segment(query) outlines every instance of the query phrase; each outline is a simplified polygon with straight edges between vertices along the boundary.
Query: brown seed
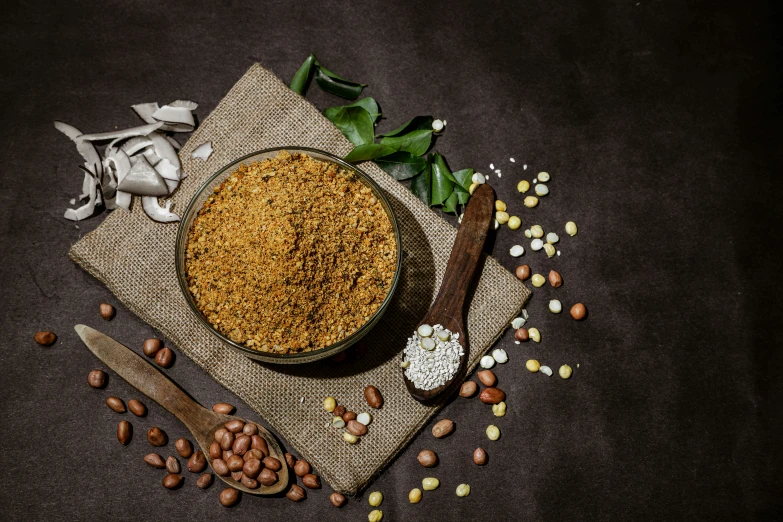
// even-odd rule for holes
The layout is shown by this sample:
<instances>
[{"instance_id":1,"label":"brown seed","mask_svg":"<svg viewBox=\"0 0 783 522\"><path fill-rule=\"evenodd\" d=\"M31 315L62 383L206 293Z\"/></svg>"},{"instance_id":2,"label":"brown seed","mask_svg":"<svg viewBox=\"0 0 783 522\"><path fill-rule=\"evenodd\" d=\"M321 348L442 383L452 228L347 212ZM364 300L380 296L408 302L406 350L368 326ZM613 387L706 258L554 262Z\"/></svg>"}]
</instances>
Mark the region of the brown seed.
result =
<instances>
[{"instance_id":1,"label":"brown seed","mask_svg":"<svg viewBox=\"0 0 783 522\"><path fill-rule=\"evenodd\" d=\"M417 459L420 465L427 468L433 467L438 464L438 459L437 455L434 451L428 450L423 450L418 454Z\"/></svg>"},{"instance_id":2,"label":"brown seed","mask_svg":"<svg viewBox=\"0 0 783 522\"><path fill-rule=\"evenodd\" d=\"M347 411L345 407L341 405L339 405L334 408L333 413L332 411L333 416L340 417L342 417L345 413Z\"/></svg>"},{"instance_id":3,"label":"brown seed","mask_svg":"<svg viewBox=\"0 0 783 522\"><path fill-rule=\"evenodd\" d=\"M318 476L314 474L308 474L302 477L302 482L304 486L310 489L319 489L321 486L320 480Z\"/></svg>"},{"instance_id":4,"label":"brown seed","mask_svg":"<svg viewBox=\"0 0 783 522\"><path fill-rule=\"evenodd\" d=\"M193 473L199 473L205 470L207 466L206 459L204 453L199 450L194 452L188 460L187 465L188 470Z\"/></svg>"},{"instance_id":5,"label":"brown seed","mask_svg":"<svg viewBox=\"0 0 783 522\"><path fill-rule=\"evenodd\" d=\"M128 408L135 416L140 417L144 417L147 412L146 406L139 401L135 399L128 400Z\"/></svg>"},{"instance_id":6,"label":"brown seed","mask_svg":"<svg viewBox=\"0 0 783 522\"><path fill-rule=\"evenodd\" d=\"M240 492L238 490L229 487L221 491L219 495L219 500L221 504L225 507L231 507L237 504L239 500L240 496Z\"/></svg>"},{"instance_id":7,"label":"brown seed","mask_svg":"<svg viewBox=\"0 0 783 522\"><path fill-rule=\"evenodd\" d=\"M251 449L257 449L261 451L268 456L270 452L269 451L268 446L266 440L262 437L258 435L253 435L251 438Z\"/></svg>"},{"instance_id":8,"label":"brown seed","mask_svg":"<svg viewBox=\"0 0 783 522\"><path fill-rule=\"evenodd\" d=\"M346 411L342 416L343 420L347 423L352 420L356 419L357 415L355 412L351 411Z\"/></svg>"},{"instance_id":9,"label":"brown seed","mask_svg":"<svg viewBox=\"0 0 783 522\"><path fill-rule=\"evenodd\" d=\"M222 456L222 449L219 444L219 443L213 441L210 446L209 449L209 454L211 459L220 459Z\"/></svg>"},{"instance_id":10,"label":"brown seed","mask_svg":"<svg viewBox=\"0 0 783 522\"><path fill-rule=\"evenodd\" d=\"M245 424L242 420L237 419L233 419L225 423L224 426L230 433L236 434L242 431Z\"/></svg>"},{"instance_id":11,"label":"brown seed","mask_svg":"<svg viewBox=\"0 0 783 522\"><path fill-rule=\"evenodd\" d=\"M233 405L226 403L218 403L213 405L212 410L217 413L224 414L231 414L236 409Z\"/></svg>"},{"instance_id":12,"label":"brown seed","mask_svg":"<svg viewBox=\"0 0 783 522\"><path fill-rule=\"evenodd\" d=\"M305 491L299 486L295 484L292 484L290 490L286 493L286 497L291 500L295 502L302 501L305 497Z\"/></svg>"},{"instance_id":13,"label":"brown seed","mask_svg":"<svg viewBox=\"0 0 783 522\"><path fill-rule=\"evenodd\" d=\"M254 479L260 474L262 468L262 464L260 460L256 459L252 459L245 462L243 466L242 471L244 475Z\"/></svg>"},{"instance_id":14,"label":"brown seed","mask_svg":"<svg viewBox=\"0 0 783 522\"><path fill-rule=\"evenodd\" d=\"M515 273L517 278L521 280L526 280L530 277L531 273L531 268L527 265L522 265L517 267Z\"/></svg>"},{"instance_id":15,"label":"brown seed","mask_svg":"<svg viewBox=\"0 0 783 522\"><path fill-rule=\"evenodd\" d=\"M209 488L212 484L213 480L213 475L210 473L203 473L199 478L196 483L197 487L201 489L205 489Z\"/></svg>"},{"instance_id":16,"label":"brown seed","mask_svg":"<svg viewBox=\"0 0 783 522\"><path fill-rule=\"evenodd\" d=\"M293 455L289 453L285 453L285 460L289 468L293 469L296 463L296 459Z\"/></svg>"},{"instance_id":17,"label":"brown seed","mask_svg":"<svg viewBox=\"0 0 783 522\"><path fill-rule=\"evenodd\" d=\"M271 486L277 482L278 478L275 472L266 468L263 468L257 478L260 483L265 486Z\"/></svg>"},{"instance_id":18,"label":"brown seed","mask_svg":"<svg viewBox=\"0 0 783 522\"><path fill-rule=\"evenodd\" d=\"M485 465L487 461L487 453L481 448L477 448L473 454L473 462L477 465Z\"/></svg>"},{"instance_id":19,"label":"brown seed","mask_svg":"<svg viewBox=\"0 0 783 522\"><path fill-rule=\"evenodd\" d=\"M273 471L279 471L282 467L281 462L276 458L269 456L263 459L262 461L265 467Z\"/></svg>"},{"instance_id":20,"label":"brown seed","mask_svg":"<svg viewBox=\"0 0 783 522\"><path fill-rule=\"evenodd\" d=\"M220 445L223 450L228 450L232 449L233 444L235 440L235 436L233 432L227 431L223 436Z\"/></svg>"},{"instance_id":21,"label":"brown seed","mask_svg":"<svg viewBox=\"0 0 783 522\"><path fill-rule=\"evenodd\" d=\"M478 385L473 381L467 381L462 384L460 389L459 396L467 398L472 397L476 393L478 389Z\"/></svg>"},{"instance_id":22,"label":"brown seed","mask_svg":"<svg viewBox=\"0 0 783 522\"><path fill-rule=\"evenodd\" d=\"M347 424L346 429L352 434L356 436L364 436L367 432L367 427L355 420L350 420Z\"/></svg>"},{"instance_id":23,"label":"brown seed","mask_svg":"<svg viewBox=\"0 0 783 522\"><path fill-rule=\"evenodd\" d=\"M303 459L300 459L296 461L294 468L294 472L296 476L301 477L311 472L311 467L308 462Z\"/></svg>"},{"instance_id":24,"label":"brown seed","mask_svg":"<svg viewBox=\"0 0 783 522\"><path fill-rule=\"evenodd\" d=\"M166 433L158 427L152 427L147 431L147 436L148 440L151 445L159 447L167 445L168 439Z\"/></svg>"},{"instance_id":25,"label":"brown seed","mask_svg":"<svg viewBox=\"0 0 783 522\"><path fill-rule=\"evenodd\" d=\"M99 312L101 317L106 320L110 320L115 314L115 310L113 306L109 304L105 303L101 303L99 308Z\"/></svg>"},{"instance_id":26,"label":"brown seed","mask_svg":"<svg viewBox=\"0 0 783 522\"><path fill-rule=\"evenodd\" d=\"M162 457L159 454L151 453L144 456L144 461L149 465L155 468L159 469L163 469L166 464Z\"/></svg>"},{"instance_id":27,"label":"brown seed","mask_svg":"<svg viewBox=\"0 0 783 522\"><path fill-rule=\"evenodd\" d=\"M587 311L585 305L581 303L576 303L578 304L573 305L570 311L571 316L576 320L581 320L585 318Z\"/></svg>"},{"instance_id":28,"label":"brown seed","mask_svg":"<svg viewBox=\"0 0 783 522\"><path fill-rule=\"evenodd\" d=\"M250 448L251 442L251 438L248 436L243 434L238 436L237 436L232 446L232 450L235 455L243 456Z\"/></svg>"},{"instance_id":29,"label":"brown seed","mask_svg":"<svg viewBox=\"0 0 783 522\"><path fill-rule=\"evenodd\" d=\"M479 396L479 399L483 402L487 404L497 404L505 400L505 393L498 388L490 387L484 389Z\"/></svg>"},{"instance_id":30,"label":"brown seed","mask_svg":"<svg viewBox=\"0 0 783 522\"><path fill-rule=\"evenodd\" d=\"M224 435L224 434L228 432L229 431L222 427L215 431L214 438L215 441L219 443L221 442Z\"/></svg>"},{"instance_id":31,"label":"brown seed","mask_svg":"<svg viewBox=\"0 0 783 522\"><path fill-rule=\"evenodd\" d=\"M477 375L479 379L485 386L490 387L494 386L497 382L497 379L494 373L490 370L483 370L479 371Z\"/></svg>"},{"instance_id":32,"label":"brown seed","mask_svg":"<svg viewBox=\"0 0 783 522\"><path fill-rule=\"evenodd\" d=\"M53 332L47 331L42 331L36 333L34 337L35 342L43 346L50 346L56 342L57 336Z\"/></svg>"},{"instance_id":33,"label":"brown seed","mask_svg":"<svg viewBox=\"0 0 783 522\"><path fill-rule=\"evenodd\" d=\"M266 455L262 451L255 449L251 449L246 452L243 456L243 460L246 462L253 459L262 460Z\"/></svg>"},{"instance_id":34,"label":"brown seed","mask_svg":"<svg viewBox=\"0 0 783 522\"><path fill-rule=\"evenodd\" d=\"M213 459L212 463L212 467L216 474L220 476L228 476L230 472L225 461L221 459Z\"/></svg>"},{"instance_id":35,"label":"brown seed","mask_svg":"<svg viewBox=\"0 0 783 522\"><path fill-rule=\"evenodd\" d=\"M374 386L370 385L364 389L364 395L367 402L369 406L373 408L378 409L382 407L384 401L382 396L378 389Z\"/></svg>"},{"instance_id":36,"label":"brown seed","mask_svg":"<svg viewBox=\"0 0 783 522\"><path fill-rule=\"evenodd\" d=\"M167 471L171 474L180 474L181 468L179 462L175 457L169 456L166 461L166 467Z\"/></svg>"},{"instance_id":37,"label":"brown seed","mask_svg":"<svg viewBox=\"0 0 783 522\"><path fill-rule=\"evenodd\" d=\"M179 438L175 443L175 448L179 455L183 458L189 458L193 453L193 447L191 443L187 439L183 438Z\"/></svg>"},{"instance_id":38,"label":"brown seed","mask_svg":"<svg viewBox=\"0 0 783 522\"><path fill-rule=\"evenodd\" d=\"M231 455L226 462L229 470L233 472L241 471L244 465L244 462L242 458L236 455Z\"/></svg>"},{"instance_id":39,"label":"brown seed","mask_svg":"<svg viewBox=\"0 0 783 522\"><path fill-rule=\"evenodd\" d=\"M454 425L453 421L447 419L443 419L435 424L432 429L432 433L434 437L438 438L442 438L447 436L454 431Z\"/></svg>"},{"instance_id":40,"label":"brown seed","mask_svg":"<svg viewBox=\"0 0 783 522\"><path fill-rule=\"evenodd\" d=\"M143 351L144 355L151 358L155 356L159 350L164 346L161 340L156 338L151 338L144 341L143 346Z\"/></svg>"},{"instance_id":41,"label":"brown seed","mask_svg":"<svg viewBox=\"0 0 783 522\"><path fill-rule=\"evenodd\" d=\"M527 329L523 328L518 328L520 329L517 329L514 336L516 341L525 342L529 340L529 334Z\"/></svg>"},{"instance_id":42,"label":"brown seed","mask_svg":"<svg viewBox=\"0 0 783 522\"><path fill-rule=\"evenodd\" d=\"M126 410L125 404L123 402L119 397L111 397L107 398L106 403L109 407L109 408L118 413L124 413Z\"/></svg>"},{"instance_id":43,"label":"brown seed","mask_svg":"<svg viewBox=\"0 0 783 522\"><path fill-rule=\"evenodd\" d=\"M232 472L231 471L231 476L232 480L239 482L240 482L243 475L241 471L240 469L240 471Z\"/></svg>"},{"instance_id":44,"label":"brown seed","mask_svg":"<svg viewBox=\"0 0 783 522\"><path fill-rule=\"evenodd\" d=\"M259 487L259 483L258 481L247 476L243 474L240 481L246 488L251 489L255 489Z\"/></svg>"},{"instance_id":45,"label":"brown seed","mask_svg":"<svg viewBox=\"0 0 783 522\"><path fill-rule=\"evenodd\" d=\"M154 360L156 364L164 368L169 368L173 365L174 361L174 354L172 350L167 347L165 347L156 353Z\"/></svg>"},{"instance_id":46,"label":"brown seed","mask_svg":"<svg viewBox=\"0 0 783 522\"><path fill-rule=\"evenodd\" d=\"M128 421L124 420L118 424L117 433L117 437L120 443L126 446L130 441L132 437L132 426Z\"/></svg>"},{"instance_id":47,"label":"brown seed","mask_svg":"<svg viewBox=\"0 0 783 522\"><path fill-rule=\"evenodd\" d=\"M225 450L227 451L223 451L223 455L222 457L224 461L226 461L233 455L233 451L229 450Z\"/></svg>"},{"instance_id":48,"label":"brown seed","mask_svg":"<svg viewBox=\"0 0 783 522\"><path fill-rule=\"evenodd\" d=\"M345 504L347 500L345 496L338 492L333 492L329 498L330 502L336 507L340 508Z\"/></svg>"},{"instance_id":49,"label":"brown seed","mask_svg":"<svg viewBox=\"0 0 783 522\"><path fill-rule=\"evenodd\" d=\"M258 427L256 424L252 423L247 423L243 428L242 433L250 437L258 434Z\"/></svg>"},{"instance_id":50,"label":"brown seed","mask_svg":"<svg viewBox=\"0 0 783 522\"><path fill-rule=\"evenodd\" d=\"M174 489L178 488L181 484L183 480L181 476L174 474L170 474L163 478L163 486L168 489Z\"/></svg>"},{"instance_id":51,"label":"brown seed","mask_svg":"<svg viewBox=\"0 0 783 522\"><path fill-rule=\"evenodd\" d=\"M101 388L105 387L106 383L106 374L101 370L95 370L89 371L88 378L88 383L91 387L96 388Z\"/></svg>"},{"instance_id":52,"label":"brown seed","mask_svg":"<svg viewBox=\"0 0 783 522\"><path fill-rule=\"evenodd\" d=\"M551 286L555 288L562 286L563 282L562 278L560 274L552 269L548 275L548 279Z\"/></svg>"}]
</instances>

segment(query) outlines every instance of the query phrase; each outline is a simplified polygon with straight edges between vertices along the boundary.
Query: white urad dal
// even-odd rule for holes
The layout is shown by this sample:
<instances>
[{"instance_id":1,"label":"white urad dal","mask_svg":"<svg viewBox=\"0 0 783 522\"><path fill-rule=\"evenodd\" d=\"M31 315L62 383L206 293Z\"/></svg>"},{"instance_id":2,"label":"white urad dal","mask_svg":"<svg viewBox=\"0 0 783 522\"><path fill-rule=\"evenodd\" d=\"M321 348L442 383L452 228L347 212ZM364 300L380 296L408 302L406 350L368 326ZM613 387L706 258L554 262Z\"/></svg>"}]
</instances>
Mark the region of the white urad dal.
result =
<instances>
[{"instance_id":1,"label":"white urad dal","mask_svg":"<svg viewBox=\"0 0 783 522\"><path fill-rule=\"evenodd\" d=\"M460 359L464 353L463 348L459 341L459 333L454 333L438 324L431 327L424 325L409 338L404 353L404 363L409 363L404 372L406 376L419 390L431 390L443 385L450 381L459 369ZM426 349L422 346L431 346L434 340L434 348Z\"/></svg>"}]
</instances>

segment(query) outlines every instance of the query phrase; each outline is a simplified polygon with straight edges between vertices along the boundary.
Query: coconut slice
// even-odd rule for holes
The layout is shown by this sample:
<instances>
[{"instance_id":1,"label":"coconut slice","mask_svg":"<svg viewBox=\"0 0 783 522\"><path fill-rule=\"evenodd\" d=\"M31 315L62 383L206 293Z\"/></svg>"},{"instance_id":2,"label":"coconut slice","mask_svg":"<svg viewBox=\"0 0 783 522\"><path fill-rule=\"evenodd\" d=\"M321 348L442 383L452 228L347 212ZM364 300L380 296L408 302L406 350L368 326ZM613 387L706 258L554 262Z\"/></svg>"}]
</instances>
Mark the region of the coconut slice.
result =
<instances>
[{"instance_id":1,"label":"coconut slice","mask_svg":"<svg viewBox=\"0 0 783 522\"><path fill-rule=\"evenodd\" d=\"M176 132L189 132L193 130L195 126L193 115L190 110L184 107L173 107L169 105L164 105L155 111L151 116L155 119L165 123L169 130Z\"/></svg>"},{"instance_id":2,"label":"coconut slice","mask_svg":"<svg viewBox=\"0 0 783 522\"><path fill-rule=\"evenodd\" d=\"M164 180L168 188L170 194L176 189L179 184L179 169L170 163L165 157L157 163L154 168Z\"/></svg>"},{"instance_id":3,"label":"coconut slice","mask_svg":"<svg viewBox=\"0 0 783 522\"><path fill-rule=\"evenodd\" d=\"M76 144L77 150L84 159L87 168L101 175L102 173L102 163L99 155L94 145L84 140L82 132L70 125L56 120L54 123L55 128L67 136Z\"/></svg>"},{"instance_id":4,"label":"coconut slice","mask_svg":"<svg viewBox=\"0 0 783 522\"><path fill-rule=\"evenodd\" d=\"M159 109L159 106L157 102L150 103L145 103L133 105L131 107L137 114L141 119L147 123L156 123L157 121L152 116L155 111Z\"/></svg>"},{"instance_id":5,"label":"coconut slice","mask_svg":"<svg viewBox=\"0 0 783 522\"><path fill-rule=\"evenodd\" d=\"M175 150L179 150L181 147L180 143L176 141L173 137L167 136L165 136L166 140L173 146Z\"/></svg>"},{"instance_id":6,"label":"coconut slice","mask_svg":"<svg viewBox=\"0 0 783 522\"><path fill-rule=\"evenodd\" d=\"M190 155L194 158L199 158L205 161L210 157L213 152L213 150L210 140L198 146Z\"/></svg>"},{"instance_id":7,"label":"coconut slice","mask_svg":"<svg viewBox=\"0 0 783 522\"><path fill-rule=\"evenodd\" d=\"M172 222L177 221L181 218L175 214L170 212L171 200L167 201L164 207L160 207L158 203L158 198L150 196L141 197L144 211L149 217L158 222Z\"/></svg>"},{"instance_id":8,"label":"coconut slice","mask_svg":"<svg viewBox=\"0 0 783 522\"><path fill-rule=\"evenodd\" d=\"M186 100L176 100L168 104L172 107L181 107L186 108L191 111L198 109L198 104L192 101Z\"/></svg>"},{"instance_id":9,"label":"coconut slice","mask_svg":"<svg viewBox=\"0 0 783 522\"><path fill-rule=\"evenodd\" d=\"M163 196L168 195L169 191L164 179L160 175L149 163L143 155L137 155L135 163L131 168L127 175L119 182L118 187L119 190L142 196Z\"/></svg>"},{"instance_id":10,"label":"coconut slice","mask_svg":"<svg viewBox=\"0 0 783 522\"><path fill-rule=\"evenodd\" d=\"M129 156L132 156L138 152L144 149L153 145L152 141L145 136L136 136L127 140L126 142L119 148Z\"/></svg>"},{"instance_id":11,"label":"coconut slice","mask_svg":"<svg viewBox=\"0 0 783 522\"><path fill-rule=\"evenodd\" d=\"M146 125L134 127L122 130L82 135L80 139L87 141L119 140L129 138L136 136L144 136L156 130L164 125L164 123L159 121L158 122L152 123Z\"/></svg>"},{"instance_id":12,"label":"coconut slice","mask_svg":"<svg viewBox=\"0 0 783 522\"><path fill-rule=\"evenodd\" d=\"M64 216L67 219L73 221L77 221L85 219L91 216L94 212L97 199L97 185L95 177L87 175L88 182L86 183L89 185L88 189L89 201L77 209L66 209Z\"/></svg>"},{"instance_id":13,"label":"coconut slice","mask_svg":"<svg viewBox=\"0 0 783 522\"><path fill-rule=\"evenodd\" d=\"M132 194L118 190L117 190L115 198L115 203L117 207L123 208L126 210L130 210L130 207L132 199Z\"/></svg>"},{"instance_id":14,"label":"coconut slice","mask_svg":"<svg viewBox=\"0 0 783 522\"><path fill-rule=\"evenodd\" d=\"M180 166L180 162L176 151L172 145L166 140L164 135L158 132L152 132L147 137L153 145L155 153L162 159L166 159L179 170Z\"/></svg>"}]
</instances>

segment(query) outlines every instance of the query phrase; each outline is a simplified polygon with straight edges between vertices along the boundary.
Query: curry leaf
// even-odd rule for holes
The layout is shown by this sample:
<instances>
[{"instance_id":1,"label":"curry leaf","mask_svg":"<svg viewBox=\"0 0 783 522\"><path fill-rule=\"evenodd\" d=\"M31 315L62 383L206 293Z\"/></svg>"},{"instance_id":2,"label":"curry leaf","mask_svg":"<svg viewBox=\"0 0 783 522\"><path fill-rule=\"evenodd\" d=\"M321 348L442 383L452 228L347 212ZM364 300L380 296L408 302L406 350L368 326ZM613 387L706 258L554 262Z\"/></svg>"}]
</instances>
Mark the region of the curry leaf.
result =
<instances>
[{"instance_id":1,"label":"curry leaf","mask_svg":"<svg viewBox=\"0 0 783 522\"><path fill-rule=\"evenodd\" d=\"M345 161L353 163L371 160L385 156L389 157L395 153L395 149L376 143L365 143L357 146L345 157Z\"/></svg>"},{"instance_id":2,"label":"curry leaf","mask_svg":"<svg viewBox=\"0 0 783 522\"><path fill-rule=\"evenodd\" d=\"M312 79L313 67L318 61L312 53L308 57L296 72L291 82L290 87L293 91L304 96Z\"/></svg>"},{"instance_id":3,"label":"curry leaf","mask_svg":"<svg viewBox=\"0 0 783 522\"><path fill-rule=\"evenodd\" d=\"M451 194L443 204L443 211L456 214L456 208L458 201L458 195L456 191L451 193Z\"/></svg>"},{"instance_id":4,"label":"curry leaf","mask_svg":"<svg viewBox=\"0 0 783 522\"><path fill-rule=\"evenodd\" d=\"M322 67L318 67L315 74L315 78L317 83L321 89L332 94L348 99L354 100L359 96L366 85L348 81L340 78Z\"/></svg>"},{"instance_id":5,"label":"curry leaf","mask_svg":"<svg viewBox=\"0 0 783 522\"><path fill-rule=\"evenodd\" d=\"M410 189L425 205L430 206L431 198L431 165L428 161L427 164L422 172L413 178L411 184Z\"/></svg>"},{"instance_id":6,"label":"curry leaf","mask_svg":"<svg viewBox=\"0 0 783 522\"><path fill-rule=\"evenodd\" d=\"M472 183L472 178L475 170L468 168L470 169L463 169L459 171L453 173L452 175L458 184L467 191L469 190Z\"/></svg>"},{"instance_id":7,"label":"curry leaf","mask_svg":"<svg viewBox=\"0 0 783 522\"><path fill-rule=\"evenodd\" d=\"M375 161L382 169L393 177L398 180L405 180L413 177L427 167L427 161L425 158L414 156L407 152L397 152L382 157L378 157Z\"/></svg>"},{"instance_id":8,"label":"curry leaf","mask_svg":"<svg viewBox=\"0 0 783 522\"><path fill-rule=\"evenodd\" d=\"M444 156L437 154L436 157L436 161L441 171L452 183L456 184L458 183L448 167Z\"/></svg>"},{"instance_id":9,"label":"curry leaf","mask_svg":"<svg viewBox=\"0 0 783 522\"><path fill-rule=\"evenodd\" d=\"M344 135L356 146L369 143L373 143L374 137L373 130L374 126L370 113L362 107L334 107L324 111L324 115L337 126Z\"/></svg>"},{"instance_id":10,"label":"curry leaf","mask_svg":"<svg viewBox=\"0 0 783 522\"><path fill-rule=\"evenodd\" d=\"M430 147L432 138L432 129L427 130L415 130L409 133L400 136L388 137L382 137L381 143L395 148L399 150L409 152L414 155L419 156L424 155Z\"/></svg>"},{"instance_id":11,"label":"curry leaf","mask_svg":"<svg viewBox=\"0 0 783 522\"><path fill-rule=\"evenodd\" d=\"M430 157L430 163L432 166L432 175L431 204L436 205L443 204L451 195L454 189L454 183L447 175L444 169L445 165L440 154L435 154L434 158Z\"/></svg>"},{"instance_id":12,"label":"curry leaf","mask_svg":"<svg viewBox=\"0 0 783 522\"><path fill-rule=\"evenodd\" d=\"M416 116L398 128L385 134L380 134L381 137L394 137L409 133L416 130L421 130L432 129L432 124L433 120L432 116Z\"/></svg>"},{"instance_id":13,"label":"curry leaf","mask_svg":"<svg viewBox=\"0 0 783 522\"><path fill-rule=\"evenodd\" d=\"M343 106L332 107L325 110L324 113L329 119L331 119L329 115L335 113L338 109L346 107L361 107L368 111L373 122L381 115L380 110L376 101L371 97L365 97L351 104Z\"/></svg>"},{"instance_id":14,"label":"curry leaf","mask_svg":"<svg viewBox=\"0 0 783 522\"><path fill-rule=\"evenodd\" d=\"M457 195L457 200L459 204L464 205L468 202L470 196L469 192L462 189L460 185L456 185L454 189L454 193L452 193Z\"/></svg>"}]
</instances>

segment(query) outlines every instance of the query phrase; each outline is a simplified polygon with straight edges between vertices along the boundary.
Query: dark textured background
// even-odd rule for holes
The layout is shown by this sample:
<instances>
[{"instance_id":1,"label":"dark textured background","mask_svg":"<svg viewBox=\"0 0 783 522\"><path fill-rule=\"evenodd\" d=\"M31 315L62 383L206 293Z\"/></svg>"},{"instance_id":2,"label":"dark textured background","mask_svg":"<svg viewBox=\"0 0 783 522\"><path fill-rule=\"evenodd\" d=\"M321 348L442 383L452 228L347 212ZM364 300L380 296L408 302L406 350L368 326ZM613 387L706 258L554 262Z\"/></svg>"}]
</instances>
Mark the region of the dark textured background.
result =
<instances>
[{"instance_id":1,"label":"dark textured background","mask_svg":"<svg viewBox=\"0 0 783 522\"><path fill-rule=\"evenodd\" d=\"M478 400L455 400L442 412L458 424L454 436L436 442L426 430L370 488L384 492L384 520L750 519L780 518L782 501L780 415L781 279L776 247L781 239L780 182L772 175L780 160L779 47L773 42L774 15L759 2L525 1L511 2L235 2L194 2L184 5L132 2L4 3L0 19L2 116L0 159L0 284L2 347L0 354L0 519L147 520L228 518L217 500L219 488L199 491L188 473L183 489L171 493L160 486L163 473L143 465L145 428L157 423L175 439L185 428L153 403L148 419L131 419L137 435L127 448L115 441L117 416L102 404L109 392L128 399L136 394L118 378L103 392L86 386L86 372L100 365L78 340L71 326L85 321L135 348L155 332L119 305L116 319L106 324L96 314L100 301L116 302L106 289L67 259L68 247L102 221L102 214L76 226L61 215L81 186L80 159L72 143L51 126L59 118L89 133L135 124L132 103L188 98L199 102L203 119L251 64L257 60L287 81L311 50L332 70L371 85L365 92L381 102L388 129L419 113L447 119L447 130L436 146L455 168L502 168L504 177L489 176L498 193L525 222L561 232L565 221L576 220L580 234L560 240L561 258L528 251L523 260L545 275L552 266L563 274L564 287L538 289L528 307L543 343L514 346L510 333L500 342L512 359L496 373L508 396L509 415L498 420ZM296 506L285 499L244 498L230 513L233 520L331 519L366 520L366 497L351 501L340 513L327 502L327 487ZM204 404L237 400L182 356L167 373ZM542 170L552 173L551 194L533 211L522 210L515 183ZM547 300L556 294L568 306L579 299L588 305L590 318L581 324L546 312ZM523 362L533 356L554 368L567 362L576 369L571 381L526 373ZM511 270L516 266L507 249L525 237L504 227L498 232L492 252ZM406 493L428 474L440 477L443 485L417 506L408 505ZM417 466L414 455L425 447L438 451L442 463L431 472ZM54 348L42 348L31 342L33 333L49 328L61 336ZM321 109L342 102L314 88L308 97ZM490 464L478 469L469 459L478 444L489 451ZM503 437L493 444L482 433L491 421L501 426ZM458 500L453 491L461 481L473 485L470 497Z\"/></svg>"}]
</instances>

